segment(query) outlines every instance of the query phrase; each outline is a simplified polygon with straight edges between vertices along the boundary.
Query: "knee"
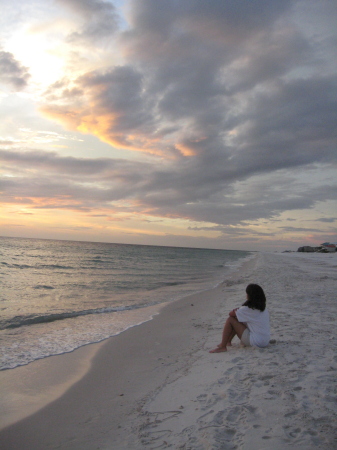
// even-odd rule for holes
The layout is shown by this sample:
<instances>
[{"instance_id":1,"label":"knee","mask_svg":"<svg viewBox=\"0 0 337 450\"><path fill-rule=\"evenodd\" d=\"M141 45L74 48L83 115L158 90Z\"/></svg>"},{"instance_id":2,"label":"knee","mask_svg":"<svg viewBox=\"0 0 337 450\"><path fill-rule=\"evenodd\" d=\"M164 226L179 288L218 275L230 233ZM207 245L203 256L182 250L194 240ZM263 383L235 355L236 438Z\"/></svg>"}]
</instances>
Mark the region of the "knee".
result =
<instances>
[{"instance_id":1,"label":"knee","mask_svg":"<svg viewBox=\"0 0 337 450\"><path fill-rule=\"evenodd\" d=\"M226 324L230 324L231 326L234 322L233 319L236 320L236 319L230 316L227 318L225 325Z\"/></svg>"},{"instance_id":2,"label":"knee","mask_svg":"<svg viewBox=\"0 0 337 450\"><path fill-rule=\"evenodd\" d=\"M230 316L228 316L230 317L226 320L230 322L229 323L233 324L234 323L238 323L238 322L237 318Z\"/></svg>"}]
</instances>

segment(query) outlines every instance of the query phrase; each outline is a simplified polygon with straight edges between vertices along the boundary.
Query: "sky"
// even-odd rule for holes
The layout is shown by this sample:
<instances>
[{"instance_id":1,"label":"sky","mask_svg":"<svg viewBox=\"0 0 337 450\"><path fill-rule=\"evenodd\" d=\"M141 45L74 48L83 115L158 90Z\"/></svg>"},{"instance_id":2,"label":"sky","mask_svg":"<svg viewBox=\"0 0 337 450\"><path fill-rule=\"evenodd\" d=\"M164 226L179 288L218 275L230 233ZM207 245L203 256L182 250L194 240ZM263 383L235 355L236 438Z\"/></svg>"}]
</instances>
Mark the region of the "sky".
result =
<instances>
[{"instance_id":1,"label":"sky","mask_svg":"<svg viewBox=\"0 0 337 450\"><path fill-rule=\"evenodd\" d=\"M0 0L1 9L0 28L0 235L71 240L267 251L297 250L298 246L337 242L337 3L333 0L29 0Z\"/></svg>"}]
</instances>

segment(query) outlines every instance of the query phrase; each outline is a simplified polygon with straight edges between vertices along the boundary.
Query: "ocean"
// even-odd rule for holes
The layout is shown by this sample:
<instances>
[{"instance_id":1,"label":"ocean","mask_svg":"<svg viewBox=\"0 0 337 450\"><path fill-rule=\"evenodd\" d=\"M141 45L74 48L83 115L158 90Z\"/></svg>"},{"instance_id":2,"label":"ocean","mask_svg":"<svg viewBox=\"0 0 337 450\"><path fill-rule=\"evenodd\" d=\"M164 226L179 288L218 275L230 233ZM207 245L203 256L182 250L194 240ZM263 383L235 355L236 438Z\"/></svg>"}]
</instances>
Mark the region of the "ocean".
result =
<instances>
[{"instance_id":1,"label":"ocean","mask_svg":"<svg viewBox=\"0 0 337 450\"><path fill-rule=\"evenodd\" d=\"M0 370L14 368L48 356L65 353L87 344L101 341L148 320L158 313L164 304L216 286L234 269L251 256L250 252L222 250L134 245L0 237L0 331L1 351Z\"/></svg>"}]
</instances>

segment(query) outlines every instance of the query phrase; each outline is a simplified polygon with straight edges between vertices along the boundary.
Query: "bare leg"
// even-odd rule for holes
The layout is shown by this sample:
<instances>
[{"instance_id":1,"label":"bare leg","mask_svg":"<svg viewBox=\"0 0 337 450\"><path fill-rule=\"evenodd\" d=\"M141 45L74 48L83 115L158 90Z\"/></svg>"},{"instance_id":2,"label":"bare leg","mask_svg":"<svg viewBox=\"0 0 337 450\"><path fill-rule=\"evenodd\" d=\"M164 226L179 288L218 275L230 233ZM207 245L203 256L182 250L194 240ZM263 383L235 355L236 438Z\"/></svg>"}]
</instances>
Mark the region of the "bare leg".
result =
<instances>
[{"instance_id":1,"label":"bare leg","mask_svg":"<svg viewBox=\"0 0 337 450\"><path fill-rule=\"evenodd\" d=\"M232 344L232 339L235 337L236 333L234 330L234 328L231 335L229 338L228 343L227 341L227 346L231 346Z\"/></svg>"},{"instance_id":2,"label":"bare leg","mask_svg":"<svg viewBox=\"0 0 337 450\"><path fill-rule=\"evenodd\" d=\"M247 327L242 323L238 321L235 317L230 316L226 321L223 331L222 336L222 341L220 345L215 349L210 351L210 353L214 353L223 352L227 351L227 346L236 333L240 339L244 331Z\"/></svg>"},{"instance_id":3,"label":"bare leg","mask_svg":"<svg viewBox=\"0 0 337 450\"><path fill-rule=\"evenodd\" d=\"M231 346L232 344L232 339L235 337L236 333L233 329L232 334L229 338L228 343L227 341L227 346ZM221 343L217 346L220 347L222 346L222 343Z\"/></svg>"}]
</instances>

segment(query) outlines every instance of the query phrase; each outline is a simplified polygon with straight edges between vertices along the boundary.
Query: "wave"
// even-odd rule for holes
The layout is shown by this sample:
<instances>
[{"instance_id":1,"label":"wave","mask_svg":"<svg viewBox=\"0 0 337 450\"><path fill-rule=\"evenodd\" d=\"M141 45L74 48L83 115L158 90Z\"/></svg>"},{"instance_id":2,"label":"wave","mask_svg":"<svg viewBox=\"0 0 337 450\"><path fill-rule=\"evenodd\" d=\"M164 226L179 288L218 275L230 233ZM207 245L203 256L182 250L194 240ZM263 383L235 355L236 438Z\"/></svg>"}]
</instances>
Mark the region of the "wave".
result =
<instances>
[{"instance_id":1,"label":"wave","mask_svg":"<svg viewBox=\"0 0 337 450\"><path fill-rule=\"evenodd\" d=\"M20 264L11 264L3 262L1 262L2 265L8 267L8 268L21 269L74 269L74 267L70 266L66 266L55 264L49 264L51 265L45 264L34 265Z\"/></svg>"},{"instance_id":2,"label":"wave","mask_svg":"<svg viewBox=\"0 0 337 450\"><path fill-rule=\"evenodd\" d=\"M39 265L35 267L37 268L54 269L75 269L74 267L70 266L66 266L55 264L50 264L52 265L45 264L47 265Z\"/></svg>"},{"instance_id":3,"label":"wave","mask_svg":"<svg viewBox=\"0 0 337 450\"><path fill-rule=\"evenodd\" d=\"M160 289L164 287L170 287L184 285L187 283L184 281L176 281L174 282L159 282L151 286L148 286L147 290L150 291Z\"/></svg>"},{"instance_id":4,"label":"wave","mask_svg":"<svg viewBox=\"0 0 337 450\"><path fill-rule=\"evenodd\" d=\"M147 305L134 305L132 306L124 306L109 308L110 307L79 311L75 311L69 312L41 315L20 316L16 316L9 320L4 323L0 328L1 330L7 329L11 329L40 324L48 323L61 320L70 319L82 316L94 314L98 314L111 313L141 308Z\"/></svg>"},{"instance_id":5,"label":"wave","mask_svg":"<svg viewBox=\"0 0 337 450\"><path fill-rule=\"evenodd\" d=\"M26 264L21 264L1 262L0 264L4 267L11 269L37 269L42 270L40 269L52 270L56 269L69 270L85 270L100 269L96 266L101 266L105 265L107 270L108 269L110 270L116 266L108 261L103 260L99 259L95 259L88 261L84 264L77 267L70 266L57 264L36 264L32 265Z\"/></svg>"},{"instance_id":6,"label":"wave","mask_svg":"<svg viewBox=\"0 0 337 450\"><path fill-rule=\"evenodd\" d=\"M37 285L32 288L34 289L48 289L50 290L55 289L53 286L43 285Z\"/></svg>"},{"instance_id":7,"label":"wave","mask_svg":"<svg viewBox=\"0 0 337 450\"><path fill-rule=\"evenodd\" d=\"M21 269L32 268L33 266L22 264L10 264L3 262L1 262L2 265L10 268L17 268Z\"/></svg>"}]
</instances>

